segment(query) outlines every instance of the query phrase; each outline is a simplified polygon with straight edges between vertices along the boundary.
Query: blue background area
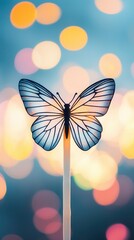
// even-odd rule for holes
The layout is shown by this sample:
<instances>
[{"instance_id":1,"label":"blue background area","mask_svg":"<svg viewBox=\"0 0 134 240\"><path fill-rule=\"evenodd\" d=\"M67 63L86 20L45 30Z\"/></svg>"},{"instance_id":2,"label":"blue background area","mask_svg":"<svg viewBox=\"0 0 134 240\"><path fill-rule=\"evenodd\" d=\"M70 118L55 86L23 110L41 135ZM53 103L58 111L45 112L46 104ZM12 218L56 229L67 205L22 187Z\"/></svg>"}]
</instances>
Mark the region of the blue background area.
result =
<instances>
[{"instance_id":1,"label":"blue background area","mask_svg":"<svg viewBox=\"0 0 134 240\"><path fill-rule=\"evenodd\" d=\"M95 7L94 1L82 0L65 1L61 0L53 2L59 5L62 10L62 16L58 22L54 24L46 26L40 24L36 22L29 28L21 30L13 27L10 22L10 12L13 6L20 1L1 1L0 6L0 89L7 87L13 87L17 89L19 80L25 76L16 72L14 65L14 59L16 54L20 49L27 48L32 48L39 42L46 40L54 41L59 45L62 51L62 58L59 64L54 68L50 70L40 70L33 74L27 77L44 85L55 93L55 85L60 82L60 71L61 67L70 62L72 62L83 67L92 69L99 72L98 66L98 62L101 56L106 53L111 52L115 54L120 58L123 67L123 71L117 82L117 90L123 89L128 90L134 88L134 80L131 74L130 67L134 59L134 1L123 1L124 7L123 11L118 14L112 15L108 15L101 12ZM16 181L8 177L1 168L1 172L6 178L8 190L5 198L0 203L0 240L5 235L9 233L15 233L19 235L25 240L48 240L45 236L36 230L32 222L33 214L31 206L31 200L34 193L40 189L46 189L49 185L49 190L56 192L62 201L62 177L54 177L47 174L42 170L35 160L34 170L26 179ZM105 240L105 232L108 226L117 222L125 224L129 229L131 233L130 240L134 240L134 199L131 199L128 205L119 208L112 206L103 207L98 205L94 202L90 191L84 191L78 188L72 178L72 240ZM59 35L62 29L71 25L77 25L85 29L88 34L89 39L87 44L84 49L74 52L68 51L62 47L59 41ZM119 173L127 175L134 179L133 167L119 166ZM45 1L36 1L31 1L37 6ZM62 205L60 210L62 214Z\"/></svg>"}]
</instances>

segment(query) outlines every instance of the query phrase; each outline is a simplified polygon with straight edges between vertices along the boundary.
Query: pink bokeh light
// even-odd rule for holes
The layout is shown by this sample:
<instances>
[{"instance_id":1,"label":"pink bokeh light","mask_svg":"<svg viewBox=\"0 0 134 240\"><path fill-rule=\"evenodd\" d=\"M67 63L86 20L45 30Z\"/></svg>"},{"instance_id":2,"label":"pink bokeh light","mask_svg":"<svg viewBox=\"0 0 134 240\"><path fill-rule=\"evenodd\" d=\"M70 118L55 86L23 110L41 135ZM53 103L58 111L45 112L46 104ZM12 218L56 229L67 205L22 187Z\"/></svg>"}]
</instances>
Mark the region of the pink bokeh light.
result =
<instances>
[{"instance_id":1,"label":"pink bokeh light","mask_svg":"<svg viewBox=\"0 0 134 240\"><path fill-rule=\"evenodd\" d=\"M128 240L129 235L129 231L128 229L124 224L118 223L119 224L114 224L109 227L106 232L106 239L109 240Z\"/></svg>"},{"instance_id":2,"label":"pink bokeh light","mask_svg":"<svg viewBox=\"0 0 134 240\"><path fill-rule=\"evenodd\" d=\"M32 50L33 52L32 48L25 48L21 50L16 54L14 62L15 67L18 72L23 74L27 75L35 73L38 69L34 64L32 60Z\"/></svg>"}]
</instances>

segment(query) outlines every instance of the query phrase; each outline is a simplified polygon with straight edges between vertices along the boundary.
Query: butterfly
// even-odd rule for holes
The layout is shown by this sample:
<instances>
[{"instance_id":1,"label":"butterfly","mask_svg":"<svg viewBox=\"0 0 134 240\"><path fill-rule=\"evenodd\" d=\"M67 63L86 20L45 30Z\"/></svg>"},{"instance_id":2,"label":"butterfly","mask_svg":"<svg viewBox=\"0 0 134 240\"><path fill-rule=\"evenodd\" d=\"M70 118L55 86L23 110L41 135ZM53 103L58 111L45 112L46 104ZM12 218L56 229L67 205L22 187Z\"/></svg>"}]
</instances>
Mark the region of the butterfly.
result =
<instances>
[{"instance_id":1,"label":"butterfly","mask_svg":"<svg viewBox=\"0 0 134 240\"><path fill-rule=\"evenodd\" d=\"M86 88L78 97L76 92L70 103L65 103L58 92L56 96L47 89L38 83L31 80L25 79L21 79L19 82L19 91L27 113L33 117L36 117L36 119L31 126L32 136L35 142L45 150L49 151L55 148L60 140L63 132L65 132L65 137L68 138L69 131L70 131L75 142L79 148L85 151L97 144L101 137L101 133L103 129L101 124L96 117L101 117L107 112L114 94L115 90L115 82L112 78L108 78L99 81Z\"/></svg>"}]
</instances>

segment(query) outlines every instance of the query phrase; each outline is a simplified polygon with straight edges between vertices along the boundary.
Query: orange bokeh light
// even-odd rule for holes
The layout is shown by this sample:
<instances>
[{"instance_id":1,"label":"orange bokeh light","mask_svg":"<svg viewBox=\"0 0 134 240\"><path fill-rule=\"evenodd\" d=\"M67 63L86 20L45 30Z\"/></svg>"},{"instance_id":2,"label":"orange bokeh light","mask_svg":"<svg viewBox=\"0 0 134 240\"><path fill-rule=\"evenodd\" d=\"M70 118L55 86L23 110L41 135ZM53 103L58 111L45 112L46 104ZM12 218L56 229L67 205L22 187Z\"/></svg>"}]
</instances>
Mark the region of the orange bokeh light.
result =
<instances>
[{"instance_id":1,"label":"orange bokeh light","mask_svg":"<svg viewBox=\"0 0 134 240\"><path fill-rule=\"evenodd\" d=\"M124 128L120 137L120 139L119 146L121 151L123 155L129 159L132 159L133 161L134 155L134 123L129 123L129 125L128 125Z\"/></svg>"},{"instance_id":2,"label":"orange bokeh light","mask_svg":"<svg viewBox=\"0 0 134 240\"><path fill-rule=\"evenodd\" d=\"M101 72L105 77L109 77L116 78L120 76L122 71L122 65L120 60L116 55L111 53L108 53L104 55L100 58L99 63L99 68Z\"/></svg>"},{"instance_id":3,"label":"orange bokeh light","mask_svg":"<svg viewBox=\"0 0 134 240\"><path fill-rule=\"evenodd\" d=\"M1 201L4 197L7 191L6 182L3 176L2 175L1 173L0 176L0 199Z\"/></svg>"},{"instance_id":4,"label":"orange bokeh light","mask_svg":"<svg viewBox=\"0 0 134 240\"><path fill-rule=\"evenodd\" d=\"M23 28L21 29L25 28L30 27L34 22L36 18L36 8L33 3L26 1L22 2L20 2L15 5L11 11L10 16L10 20L13 26L17 28Z\"/></svg>"},{"instance_id":5,"label":"orange bokeh light","mask_svg":"<svg viewBox=\"0 0 134 240\"><path fill-rule=\"evenodd\" d=\"M117 180L116 179L112 186L108 189L102 191L94 189L93 192L93 196L96 202L99 204L104 206L109 205L114 203L118 197L119 193L119 184Z\"/></svg>"},{"instance_id":6,"label":"orange bokeh light","mask_svg":"<svg viewBox=\"0 0 134 240\"><path fill-rule=\"evenodd\" d=\"M39 23L44 24L52 24L59 20L59 19L61 15L61 10L59 6L53 3L47 2L45 3L44 3L38 6L37 9L37 15L36 19Z\"/></svg>"},{"instance_id":7,"label":"orange bokeh light","mask_svg":"<svg viewBox=\"0 0 134 240\"><path fill-rule=\"evenodd\" d=\"M78 26L70 26L68 27L63 29L60 35L60 41L63 47L68 50L75 51L79 50L84 47L85 47L86 44L88 40L88 36L85 30L82 28Z\"/></svg>"}]
</instances>

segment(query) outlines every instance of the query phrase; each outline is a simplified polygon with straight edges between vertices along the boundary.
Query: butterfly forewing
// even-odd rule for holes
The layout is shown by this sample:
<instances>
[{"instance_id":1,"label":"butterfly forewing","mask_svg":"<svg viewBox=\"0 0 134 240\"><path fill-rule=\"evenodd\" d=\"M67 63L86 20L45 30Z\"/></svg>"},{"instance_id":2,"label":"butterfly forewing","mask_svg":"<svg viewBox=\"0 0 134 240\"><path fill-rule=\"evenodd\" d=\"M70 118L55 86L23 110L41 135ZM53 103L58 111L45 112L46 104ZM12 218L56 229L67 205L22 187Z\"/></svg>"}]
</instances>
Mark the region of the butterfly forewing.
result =
<instances>
[{"instance_id":1,"label":"butterfly forewing","mask_svg":"<svg viewBox=\"0 0 134 240\"><path fill-rule=\"evenodd\" d=\"M89 116L101 116L105 114L106 114L113 96L115 89L115 83L113 79L105 79L100 81L99 81L90 86L81 93L75 101L71 107L71 114L73 115L77 114Z\"/></svg>"},{"instance_id":2,"label":"butterfly forewing","mask_svg":"<svg viewBox=\"0 0 134 240\"><path fill-rule=\"evenodd\" d=\"M62 114L63 110L62 109L62 105L56 97L48 90L39 84L30 80L25 79L21 79L19 83L19 91L25 107L28 113L29 114L36 117L46 115L46 113L56 115L54 114L58 115Z\"/></svg>"}]
</instances>

